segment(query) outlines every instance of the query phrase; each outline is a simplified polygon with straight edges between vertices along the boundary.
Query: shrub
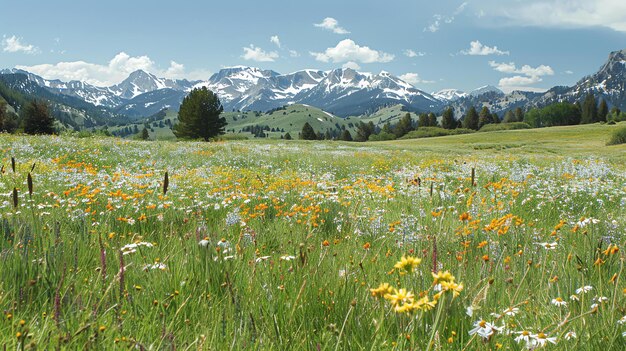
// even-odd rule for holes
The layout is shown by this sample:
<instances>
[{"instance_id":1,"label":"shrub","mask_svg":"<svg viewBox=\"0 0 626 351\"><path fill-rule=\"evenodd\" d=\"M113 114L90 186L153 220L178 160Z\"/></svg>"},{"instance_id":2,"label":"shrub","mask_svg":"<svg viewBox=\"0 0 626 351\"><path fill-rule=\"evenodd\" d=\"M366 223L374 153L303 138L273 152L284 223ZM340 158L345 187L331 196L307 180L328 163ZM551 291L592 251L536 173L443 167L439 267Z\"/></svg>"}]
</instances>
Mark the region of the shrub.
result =
<instances>
[{"instance_id":1,"label":"shrub","mask_svg":"<svg viewBox=\"0 0 626 351\"><path fill-rule=\"evenodd\" d=\"M396 139L396 135L391 133L380 132L379 134L374 134L370 135L368 140L371 141L383 141L392 140Z\"/></svg>"},{"instance_id":2,"label":"shrub","mask_svg":"<svg viewBox=\"0 0 626 351\"><path fill-rule=\"evenodd\" d=\"M626 127L621 127L613 132L611 138L607 143L607 145L611 145L626 144Z\"/></svg>"},{"instance_id":3,"label":"shrub","mask_svg":"<svg viewBox=\"0 0 626 351\"><path fill-rule=\"evenodd\" d=\"M463 134L467 134L475 132L474 130L463 128L449 130L438 127L420 127L419 129L410 132L405 135L400 139L412 139L433 137Z\"/></svg>"},{"instance_id":4,"label":"shrub","mask_svg":"<svg viewBox=\"0 0 626 351\"><path fill-rule=\"evenodd\" d=\"M481 132L486 132L506 130L512 130L529 129L533 128L528 124L523 122L512 122L512 123L490 124L484 126L478 131Z\"/></svg>"}]
</instances>

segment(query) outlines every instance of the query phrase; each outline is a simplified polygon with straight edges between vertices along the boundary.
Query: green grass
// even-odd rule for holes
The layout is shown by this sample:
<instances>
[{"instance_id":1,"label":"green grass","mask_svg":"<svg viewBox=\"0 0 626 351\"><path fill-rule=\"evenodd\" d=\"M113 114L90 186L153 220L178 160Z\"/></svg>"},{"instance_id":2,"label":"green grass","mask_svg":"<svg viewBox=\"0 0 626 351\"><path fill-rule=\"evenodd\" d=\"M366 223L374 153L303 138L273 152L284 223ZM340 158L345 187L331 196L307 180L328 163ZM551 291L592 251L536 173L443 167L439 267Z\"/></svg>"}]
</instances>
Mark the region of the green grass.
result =
<instances>
[{"instance_id":1,"label":"green grass","mask_svg":"<svg viewBox=\"0 0 626 351\"><path fill-rule=\"evenodd\" d=\"M147 142L98 137L86 138L0 135L0 162L5 166L0 183L0 342L9 349L194 349L324 350L435 349L457 350L524 349L524 343L515 342L516 332L544 333L557 340L556 350L618 350L626 347L621 323L626 306L622 273L626 226L625 146L605 146L611 132L622 126L587 125L583 126L491 132L420 139L367 143L255 140L208 143L159 141ZM431 271L449 271L462 286L459 297L445 291L432 310L397 313L388 298L374 298L369 290L385 283L434 300L437 293ZM481 319L506 328L486 339L470 332ZM409 272L393 267L404 256L417 257L422 263ZM27 174L32 171L34 193L28 194ZM551 301L561 297L568 305L557 308ZM18 208L13 208L13 188L18 194ZM575 291L584 286L594 287L587 294ZM165 171L168 175L167 194L163 194ZM578 334L576 339L565 340L569 331ZM518 309L514 316L502 313L510 308ZM16 158L16 171L11 170L11 156Z\"/></svg>"}]
</instances>

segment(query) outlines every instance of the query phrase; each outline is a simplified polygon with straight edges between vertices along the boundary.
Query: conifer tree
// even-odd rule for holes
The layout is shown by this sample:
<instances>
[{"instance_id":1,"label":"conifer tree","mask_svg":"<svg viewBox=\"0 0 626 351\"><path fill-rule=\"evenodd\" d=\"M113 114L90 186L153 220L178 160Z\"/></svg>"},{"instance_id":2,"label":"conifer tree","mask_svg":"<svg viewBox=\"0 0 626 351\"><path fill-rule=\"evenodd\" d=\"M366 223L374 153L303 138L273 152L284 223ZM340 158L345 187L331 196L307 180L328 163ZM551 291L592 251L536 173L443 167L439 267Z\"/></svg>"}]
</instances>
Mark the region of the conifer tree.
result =
<instances>
[{"instance_id":1,"label":"conifer tree","mask_svg":"<svg viewBox=\"0 0 626 351\"><path fill-rule=\"evenodd\" d=\"M223 107L216 94L204 87L194 89L184 98L178 113L179 122L174 126L173 131L177 138L188 138L193 139L200 138L206 141L218 135L224 134L227 123L225 118L219 116L223 111Z\"/></svg>"},{"instance_id":2,"label":"conifer tree","mask_svg":"<svg viewBox=\"0 0 626 351\"><path fill-rule=\"evenodd\" d=\"M349 130L345 129L342 133L341 138L341 140L346 141L353 141L353 139L351 133L350 134Z\"/></svg>"},{"instance_id":3,"label":"conifer tree","mask_svg":"<svg viewBox=\"0 0 626 351\"><path fill-rule=\"evenodd\" d=\"M478 129L482 128L485 125L490 124L493 122L491 113L488 108L487 106L483 106L479 114L478 123Z\"/></svg>"},{"instance_id":4,"label":"conifer tree","mask_svg":"<svg viewBox=\"0 0 626 351\"><path fill-rule=\"evenodd\" d=\"M479 121L479 117L477 112L473 105L471 106L466 115L463 121L463 127L465 128L474 130L478 130Z\"/></svg>"},{"instance_id":5,"label":"conifer tree","mask_svg":"<svg viewBox=\"0 0 626 351\"><path fill-rule=\"evenodd\" d=\"M444 112L442 116L442 127L445 129L454 129L457 127L457 123L455 119L454 118L454 113L453 109L449 106Z\"/></svg>"},{"instance_id":6,"label":"conifer tree","mask_svg":"<svg viewBox=\"0 0 626 351\"><path fill-rule=\"evenodd\" d=\"M308 122L305 122L305 123L300 134L300 139L305 140L317 140L318 138L316 133L312 127Z\"/></svg>"},{"instance_id":7,"label":"conifer tree","mask_svg":"<svg viewBox=\"0 0 626 351\"><path fill-rule=\"evenodd\" d=\"M406 113L399 121L395 128L394 133L398 138L399 138L405 135L409 132L413 130L413 121L411 117L410 113Z\"/></svg>"},{"instance_id":8,"label":"conifer tree","mask_svg":"<svg viewBox=\"0 0 626 351\"><path fill-rule=\"evenodd\" d=\"M519 107L517 107L514 114L515 116L515 120L516 122L520 122L524 121L524 114L523 110Z\"/></svg>"},{"instance_id":9,"label":"conifer tree","mask_svg":"<svg viewBox=\"0 0 626 351\"><path fill-rule=\"evenodd\" d=\"M582 105L581 124L585 124L592 123L596 122L598 118L598 114L596 102L594 94L591 91L586 97Z\"/></svg>"},{"instance_id":10,"label":"conifer tree","mask_svg":"<svg viewBox=\"0 0 626 351\"><path fill-rule=\"evenodd\" d=\"M605 100L603 99L602 99L598 108L598 121L602 122L606 122L607 120L608 111L608 107Z\"/></svg>"},{"instance_id":11,"label":"conifer tree","mask_svg":"<svg viewBox=\"0 0 626 351\"><path fill-rule=\"evenodd\" d=\"M33 100L26 104L22 109L22 117L24 129L24 132L28 134L55 134L54 123L54 119L51 114L47 103L43 101L39 101Z\"/></svg>"}]
</instances>

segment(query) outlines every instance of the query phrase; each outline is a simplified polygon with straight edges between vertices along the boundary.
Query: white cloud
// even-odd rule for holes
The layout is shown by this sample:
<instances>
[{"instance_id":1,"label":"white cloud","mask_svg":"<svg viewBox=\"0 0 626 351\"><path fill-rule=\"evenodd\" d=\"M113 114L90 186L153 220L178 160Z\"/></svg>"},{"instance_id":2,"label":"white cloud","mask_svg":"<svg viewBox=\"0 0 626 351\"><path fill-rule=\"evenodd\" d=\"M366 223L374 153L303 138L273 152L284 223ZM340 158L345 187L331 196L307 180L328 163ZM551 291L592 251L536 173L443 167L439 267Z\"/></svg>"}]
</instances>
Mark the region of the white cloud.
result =
<instances>
[{"instance_id":1,"label":"white cloud","mask_svg":"<svg viewBox=\"0 0 626 351\"><path fill-rule=\"evenodd\" d=\"M497 48L497 46L491 47L482 44L480 41L477 40L470 43L470 49L461 51L461 54L466 55L476 56L499 55L510 55L509 51L502 51Z\"/></svg>"},{"instance_id":2,"label":"white cloud","mask_svg":"<svg viewBox=\"0 0 626 351\"><path fill-rule=\"evenodd\" d=\"M544 65L540 65L536 67L533 67L529 65L523 65L522 67L518 68L515 63L511 62L507 63L500 63L493 61L489 61L489 65L497 71L508 74L515 74L515 76L502 78L499 82L500 88L506 92L508 92L522 87L529 88L525 90L533 90L538 91L542 89L538 88L532 88L527 86L541 82L543 76L549 76L554 75L554 71L550 66Z\"/></svg>"},{"instance_id":3,"label":"white cloud","mask_svg":"<svg viewBox=\"0 0 626 351\"><path fill-rule=\"evenodd\" d=\"M24 43L22 42L22 38L19 38L14 35L10 37L3 36L2 45L4 52L12 53L16 53L21 52L28 54L36 54L40 52L38 48L33 45Z\"/></svg>"},{"instance_id":4,"label":"white cloud","mask_svg":"<svg viewBox=\"0 0 626 351\"><path fill-rule=\"evenodd\" d=\"M349 61L342 65L342 68L347 68L355 70L360 70L361 68L357 63L353 61Z\"/></svg>"},{"instance_id":5,"label":"white cloud","mask_svg":"<svg viewBox=\"0 0 626 351\"><path fill-rule=\"evenodd\" d=\"M273 51L271 52L267 52L258 47L251 44L249 47L243 47L244 53L241 57L246 60L250 60L260 62L271 62L275 61L275 59L279 57L278 53Z\"/></svg>"},{"instance_id":6,"label":"white cloud","mask_svg":"<svg viewBox=\"0 0 626 351\"><path fill-rule=\"evenodd\" d=\"M412 85L423 84L429 84L434 83L434 81L424 80L416 73L405 73L407 74L400 75L399 78L408 83Z\"/></svg>"},{"instance_id":7,"label":"white cloud","mask_svg":"<svg viewBox=\"0 0 626 351\"><path fill-rule=\"evenodd\" d=\"M279 37L276 35L272 36L271 35L270 42L274 44L280 49L281 47L281 43Z\"/></svg>"},{"instance_id":8,"label":"white cloud","mask_svg":"<svg viewBox=\"0 0 626 351\"><path fill-rule=\"evenodd\" d=\"M459 15L464 11L468 4L468 2L464 2L460 5L459 5L451 15L445 15L437 14L433 15L433 20L428 26L424 28L423 32L429 32L433 33L437 32L440 28L442 24L448 24L452 23L455 19L455 17Z\"/></svg>"},{"instance_id":9,"label":"white cloud","mask_svg":"<svg viewBox=\"0 0 626 351\"><path fill-rule=\"evenodd\" d=\"M351 33L339 25L338 21L335 19L330 17L326 17L321 23L314 24L315 27L323 28L324 29L329 30L337 34L347 34Z\"/></svg>"},{"instance_id":10,"label":"white cloud","mask_svg":"<svg viewBox=\"0 0 626 351\"><path fill-rule=\"evenodd\" d=\"M351 61L365 63L384 63L392 61L395 57L394 55L372 49L366 46L360 46L350 39L344 39L338 43L335 47L328 48L322 53L311 52L310 54L314 56L317 61L338 63Z\"/></svg>"},{"instance_id":11,"label":"white cloud","mask_svg":"<svg viewBox=\"0 0 626 351\"><path fill-rule=\"evenodd\" d=\"M289 50L289 53L290 57L298 57L301 55L295 50Z\"/></svg>"},{"instance_id":12,"label":"white cloud","mask_svg":"<svg viewBox=\"0 0 626 351\"><path fill-rule=\"evenodd\" d=\"M574 72L570 70L566 70L564 73L568 75L572 75Z\"/></svg>"},{"instance_id":13,"label":"white cloud","mask_svg":"<svg viewBox=\"0 0 626 351\"><path fill-rule=\"evenodd\" d=\"M596 27L603 27L622 32L626 32L626 1L620 0L536 0L516 1L484 0L479 3L473 3L472 6L479 6L486 16L502 19L503 25L533 26L542 27L571 28Z\"/></svg>"},{"instance_id":14,"label":"white cloud","mask_svg":"<svg viewBox=\"0 0 626 351\"><path fill-rule=\"evenodd\" d=\"M132 57L124 52L121 52L108 62L108 64L102 65L83 61L61 62L54 64L43 64L31 66L17 66L15 67L41 76L47 79L59 79L63 81L79 80L97 86L110 86L118 83L127 78L129 74L137 70L143 70L164 78L179 79L185 78L190 79L207 79L210 73L206 71L198 71L186 72L184 65L171 61L169 67L165 69L161 69L147 56L140 56Z\"/></svg>"},{"instance_id":15,"label":"white cloud","mask_svg":"<svg viewBox=\"0 0 626 351\"><path fill-rule=\"evenodd\" d=\"M403 51L404 55L411 58L416 57L422 57L426 55L426 53L422 52L417 52L413 50L409 49Z\"/></svg>"}]
</instances>

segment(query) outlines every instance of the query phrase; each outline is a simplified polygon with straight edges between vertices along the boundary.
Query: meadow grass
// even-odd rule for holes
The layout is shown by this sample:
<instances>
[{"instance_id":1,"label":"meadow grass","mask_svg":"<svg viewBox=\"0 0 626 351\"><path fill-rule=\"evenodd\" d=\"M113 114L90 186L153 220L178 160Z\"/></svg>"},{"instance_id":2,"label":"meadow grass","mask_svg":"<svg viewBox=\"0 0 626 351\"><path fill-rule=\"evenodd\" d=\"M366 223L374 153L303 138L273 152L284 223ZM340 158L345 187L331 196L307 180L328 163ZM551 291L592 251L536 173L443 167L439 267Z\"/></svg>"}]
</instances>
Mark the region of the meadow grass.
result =
<instances>
[{"instance_id":1,"label":"meadow grass","mask_svg":"<svg viewBox=\"0 0 626 351\"><path fill-rule=\"evenodd\" d=\"M332 142L232 141L216 143L130 141L112 138L35 137L1 135L0 226L0 344L10 349L151 349L404 350L473 350L545 348L564 350L624 349L626 286L622 281L626 194L623 146L604 146L614 126L593 125L481 133L428 139L363 144ZM29 194L28 173L34 190Z\"/></svg>"}]
</instances>

